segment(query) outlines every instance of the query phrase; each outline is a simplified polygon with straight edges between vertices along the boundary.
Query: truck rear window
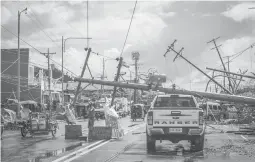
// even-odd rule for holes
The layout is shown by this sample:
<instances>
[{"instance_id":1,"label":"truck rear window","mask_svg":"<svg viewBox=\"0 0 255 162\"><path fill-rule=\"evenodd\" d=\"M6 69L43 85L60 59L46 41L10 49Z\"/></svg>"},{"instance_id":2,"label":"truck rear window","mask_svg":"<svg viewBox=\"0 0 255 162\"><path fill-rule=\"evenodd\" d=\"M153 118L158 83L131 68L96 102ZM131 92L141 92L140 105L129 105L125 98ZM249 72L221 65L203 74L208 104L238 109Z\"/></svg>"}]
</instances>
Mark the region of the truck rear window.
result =
<instances>
[{"instance_id":1,"label":"truck rear window","mask_svg":"<svg viewBox=\"0 0 255 162\"><path fill-rule=\"evenodd\" d=\"M172 107L196 107L195 103L193 99L194 98L188 97L182 97L176 96L172 97L173 96L169 97L157 97L156 101L155 102L154 107L169 107L167 108Z\"/></svg>"}]
</instances>

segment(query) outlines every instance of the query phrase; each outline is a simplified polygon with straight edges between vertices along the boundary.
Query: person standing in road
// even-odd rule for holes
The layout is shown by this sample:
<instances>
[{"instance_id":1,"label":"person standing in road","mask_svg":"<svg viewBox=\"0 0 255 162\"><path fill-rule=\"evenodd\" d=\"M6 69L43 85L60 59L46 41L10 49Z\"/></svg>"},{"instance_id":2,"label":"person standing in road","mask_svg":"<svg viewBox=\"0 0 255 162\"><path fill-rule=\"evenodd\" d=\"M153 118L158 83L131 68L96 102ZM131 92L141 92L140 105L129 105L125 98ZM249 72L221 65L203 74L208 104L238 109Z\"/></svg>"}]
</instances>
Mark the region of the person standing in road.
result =
<instances>
[{"instance_id":1,"label":"person standing in road","mask_svg":"<svg viewBox=\"0 0 255 162\"><path fill-rule=\"evenodd\" d=\"M88 119L89 117L88 126L89 132L88 136L88 140L91 140L91 136L92 130L94 126L95 113L94 109L95 111L94 104L92 103L93 102L89 103L89 110Z\"/></svg>"}]
</instances>

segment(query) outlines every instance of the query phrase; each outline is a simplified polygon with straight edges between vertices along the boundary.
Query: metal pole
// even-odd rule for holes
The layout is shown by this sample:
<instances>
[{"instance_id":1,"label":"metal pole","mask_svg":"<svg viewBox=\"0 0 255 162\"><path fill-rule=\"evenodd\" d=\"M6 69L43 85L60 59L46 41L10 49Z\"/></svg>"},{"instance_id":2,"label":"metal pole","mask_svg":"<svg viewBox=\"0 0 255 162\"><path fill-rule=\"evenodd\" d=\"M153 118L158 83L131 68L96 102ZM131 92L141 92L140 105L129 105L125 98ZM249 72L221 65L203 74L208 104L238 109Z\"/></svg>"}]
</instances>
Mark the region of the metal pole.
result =
<instances>
[{"instance_id":1,"label":"metal pole","mask_svg":"<svg viewBox=\"0 0 255 162\"><path fill-rule=\"evenodd\" d=\"M104 76L106 75L104 75L105 69L105 59L103 57L103 69L102 80L104 80ZM101 89L104 94L104 87L105 86L101 85Z\"/></svg>"},{"instance_id":2,"label":"metal pole","mask_svg":"<svg viewBox=\"0 0 255 162\"><path fill-rule=\"evenodd\" d=\"M48 52L47 56L48 62L48 83L49 97L49 105L50 117L51 115L51 104L52 106L51 101L52 103L51 96L51 75L50 60L49 49L48 47Z\"/></svg>"},{"instance_id":3,"label":"metal pole","mask_svg":"<svg viewBox=\"0 0 255 162\"><path fill-rule=\"evenodd\" d=\"M135 78L134 82L137 83L137 74L138 76L137 71L137 61L139 60L135 59ZM137 91L135 88L134 93L134 104L138 103L137 102Z\"/></svg>"},{"instance_id":4,"label":"metal pole","mask_svg":"<svg viewBox=\"0 0 255 162\"><path fill-rule=\"evenodd\" d=\"M231 72L226 72L221 70L210 68L206 68L206 69L220 72L227 73L239 76L245 77L246 78L255 79L255 76L252 76L240 74Z\"/></svg>"},{"instance_id":5,"label":"metal pole","mask_svg":"<svg viewBox=\"0 0 255 162\"><path fill-rule=\"evenodd\" d=\"M18 79L17 94L18 105L17 112L19 118L20 116L20 16L21 12L18 11L18 76L17 80Z\"/></svg>"},{"instance_id":6,"label":"metal pole","mask_svg":"<svg viewBox=\"0 0 255 162\"><path fill-rule=\"evenodd\" d=\"M88 50L86 58L84 64L80 78L82 78L86 69L88 62L89 57L91 52L91 48L87 48L89 49L85 48L85 50ZM76 101L79 93L79 90L81 86L81 82L79 80L75 95L74 100L72 105L75 106Z\"/></svg>"},{"instance_id":7,"label":"metal pole","mask_svg":"<svg viewBox=\"0 0 255 162\"><path fill-rule=\"evenodd\" d=\"M123 59L121 56L119 61L117 73L115 78L115 82L118 82L120 74L120 72L122 64ZM114 88L112 96L111 106L113 106L114 101L116 92L116 88L118 87L114 86Z\"/></svg>"},{"instance_id":8,"label":"metal pole","mask_svg":"<svg viewBox=\"0 0 255 162\"><path fill-rule=\"evenodd\" d=\"M63 48L64 43L64 39L62 35L62 107L64 104L64 83L63 85L64 81L64 69L63 71L64 67L63 69L64 65L64 50L63 52L64 48L63 50L64 46Z\"/></svg>"},{"instance_id":9,"label":"metal pole","mask_svg":"<svg viewBox=\"0 0 255 162\"><path fill-rule=\"evenodd\" d=\"M227 56L228 60L228 73L230 70L230 63L229 56ZM231 90L231 85L229 83L229 90ZM225 75L227 73L224 73L224 77ZM233 89L234 89L234 88L233 87ZM234 92L233 91L233 93L234 93Z\"/></svg>"},{"instance_id":10,"label":"metal pole","mask_svg":"<svg viewBox=\"0 0 255 162\"><path fill-rule=\"evenodd\" d=\"M215 40L213 40L213 42L217 51L217 52L219 56L224 69L225 72L226 70L226 68L220 53L216 44ZM224 88L225 86L225 75L229 76L229 74L225 73L224 76ZM229 82L229 86L232 87L232 85L230 80L228 77ZM232 88L232 90L233 90L233 89Z\"/></svg>"}]
</instances>

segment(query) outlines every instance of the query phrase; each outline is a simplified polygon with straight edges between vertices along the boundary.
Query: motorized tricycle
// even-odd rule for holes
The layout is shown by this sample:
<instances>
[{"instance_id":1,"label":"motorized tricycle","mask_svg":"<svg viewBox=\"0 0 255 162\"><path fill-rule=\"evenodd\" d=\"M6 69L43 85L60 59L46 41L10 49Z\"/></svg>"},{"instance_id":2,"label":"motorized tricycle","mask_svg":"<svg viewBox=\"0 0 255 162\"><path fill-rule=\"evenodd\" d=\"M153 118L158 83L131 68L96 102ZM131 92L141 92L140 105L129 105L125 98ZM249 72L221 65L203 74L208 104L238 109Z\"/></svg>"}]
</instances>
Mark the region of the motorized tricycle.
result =
<instances>
[{"instance_id":1,"label":"motorized tricycle","mask_svg":"<svg viewBox=\"0 0 255 162\"><path fill-rule=\"evenodd\" d=\"M136 121L136 119L143 119L144 121L145 116L144 109L144 105L142 104L134 104L131 108L131 119L134 121Z\"/></svg>"},{"instance_id":2,"label":"motorized tricycle","mask_svg":"<svg viewBox=\"0 0 255 162\"><path fill-rule=\"evenodd\" d=\"M22 122L19 126L21 129L21 135L24 137L26 137L27 133L30 133L32 137L35 134L46 134L48 135L51 131L52 136L55 137L58 126L57 122L53 120L52 119L49 115L49 114L37 112L32 112L30 113L29 114L29 120L25 121Z\"/></svg>"}]
</instances>

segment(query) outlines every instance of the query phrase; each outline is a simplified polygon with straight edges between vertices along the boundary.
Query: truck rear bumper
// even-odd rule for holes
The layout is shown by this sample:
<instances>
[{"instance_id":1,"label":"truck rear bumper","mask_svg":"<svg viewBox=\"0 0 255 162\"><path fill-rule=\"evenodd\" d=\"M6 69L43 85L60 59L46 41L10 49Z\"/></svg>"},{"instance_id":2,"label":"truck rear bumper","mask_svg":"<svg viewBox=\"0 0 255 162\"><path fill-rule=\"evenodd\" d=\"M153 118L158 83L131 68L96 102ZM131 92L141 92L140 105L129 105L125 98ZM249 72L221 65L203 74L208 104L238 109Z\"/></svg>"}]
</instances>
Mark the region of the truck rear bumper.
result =
<instances>
[{"instance_id":1,"label":"truck rear bumper","mask_svg":"<svg viewBox=\"0 0 255 162\"><path fill-rule=\"evenodd\" d=\"M151 127L151 128L147 126L147 135L151 137L152 139L157 140L169 140L173 142L176 141L186 140L190 140L197 139L199 137L204 135L204 127L202 128L197 127L191 128L182 128L182 132L174 133L169 133L169 128L156 128Z\"/></svg>"}]
</instances>

